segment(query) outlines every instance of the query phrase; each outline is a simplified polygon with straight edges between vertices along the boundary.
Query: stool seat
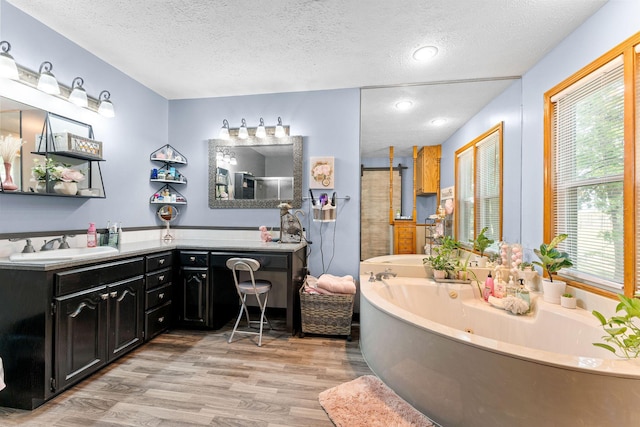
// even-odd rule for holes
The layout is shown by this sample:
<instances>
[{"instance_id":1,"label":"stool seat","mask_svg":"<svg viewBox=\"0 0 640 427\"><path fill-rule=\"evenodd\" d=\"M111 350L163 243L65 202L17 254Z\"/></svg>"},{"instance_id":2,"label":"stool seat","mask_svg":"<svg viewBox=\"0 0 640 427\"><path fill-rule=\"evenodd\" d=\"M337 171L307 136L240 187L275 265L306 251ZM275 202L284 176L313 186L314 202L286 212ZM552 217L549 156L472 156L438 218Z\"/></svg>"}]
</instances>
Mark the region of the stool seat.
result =
<instances>
[{"instance_id":1,"label":"stool seat","mask_svg":"<svg viewBox=\"0 0 640 427\"><path fill-rule=\"evenodd\" d=\"M258 346L262 345L262 337L263 327L266 322L272 330L271 325L265 314L269 290L270 292L272 286L271 281L255 278L254 272L260 269L260 264L257 260L250 258L241 258L235 257L227 260L226 264L227 268L231 269L237 293L240 299L240 310L232 332L227 343L232 343L233 335L237 333L259 335ZM248 295L254 295L258 303L260 310L260 320L251 320L249 314L246 304L246 299ZM259 323L259 332L238 330L238 326L244 312L245 313L248 327L250 328L252 324ZM241 281L239 276L242 271L249 273L250 280Z\"/></svg>"}]
</instances>

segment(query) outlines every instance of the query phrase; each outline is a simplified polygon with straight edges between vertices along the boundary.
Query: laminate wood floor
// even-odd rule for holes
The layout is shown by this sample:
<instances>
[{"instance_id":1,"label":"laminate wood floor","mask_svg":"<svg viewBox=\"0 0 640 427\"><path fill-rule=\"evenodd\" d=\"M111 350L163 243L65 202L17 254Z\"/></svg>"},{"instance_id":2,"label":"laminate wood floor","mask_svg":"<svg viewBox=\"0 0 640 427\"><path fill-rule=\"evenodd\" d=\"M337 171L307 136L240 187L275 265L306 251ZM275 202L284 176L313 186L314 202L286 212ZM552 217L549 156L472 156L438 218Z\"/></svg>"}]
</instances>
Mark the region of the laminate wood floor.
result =
<instances>
[{"instance_id":1,"label":"laminate wood floor","mask_svg":"<svg viewBox=\"0 0 640 427\"><path fill-rule=\"evenodd\" d=\"M337 337L306 336L302 339L284 332L284 319L272 319L275 330L264 330L262 347L257 347L257 336L235 334L233 344L226 343L232 328L232 323L217 331L172 330L157 337L33 411L0 408L0 426L72 427L87 426L137 426L154 427L177 426L238 426L267 427L290 426L333 426L318 402L318 395L321 391L371 372L362 357L359 347L359 327L354 323L352 343Z\"/></svg>"}]
</instances>

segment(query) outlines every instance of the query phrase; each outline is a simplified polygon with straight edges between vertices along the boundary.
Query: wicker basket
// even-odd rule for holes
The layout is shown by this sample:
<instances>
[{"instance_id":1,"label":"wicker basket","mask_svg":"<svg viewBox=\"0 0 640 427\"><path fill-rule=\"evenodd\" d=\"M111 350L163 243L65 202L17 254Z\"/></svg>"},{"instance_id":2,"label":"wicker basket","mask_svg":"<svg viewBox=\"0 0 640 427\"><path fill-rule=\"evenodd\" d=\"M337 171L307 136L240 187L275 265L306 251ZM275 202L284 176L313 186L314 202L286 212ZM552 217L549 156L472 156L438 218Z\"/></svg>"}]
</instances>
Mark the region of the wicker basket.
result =
<instances>
[{"instance_id":1,"label":"wicker basket","mask_svg":"<svg viewBox=\"0 0 640 427\"><path fill-rule=\"evenodd\" d=\"M326 335L340 335L347 336L347 340L351 341L351 327L355 295L349 294L323 295L325 294L311 294L304 292L304 285L300 288L301 320L302 337L306 333L310 333Z\"/></svg>"}]
</instances>

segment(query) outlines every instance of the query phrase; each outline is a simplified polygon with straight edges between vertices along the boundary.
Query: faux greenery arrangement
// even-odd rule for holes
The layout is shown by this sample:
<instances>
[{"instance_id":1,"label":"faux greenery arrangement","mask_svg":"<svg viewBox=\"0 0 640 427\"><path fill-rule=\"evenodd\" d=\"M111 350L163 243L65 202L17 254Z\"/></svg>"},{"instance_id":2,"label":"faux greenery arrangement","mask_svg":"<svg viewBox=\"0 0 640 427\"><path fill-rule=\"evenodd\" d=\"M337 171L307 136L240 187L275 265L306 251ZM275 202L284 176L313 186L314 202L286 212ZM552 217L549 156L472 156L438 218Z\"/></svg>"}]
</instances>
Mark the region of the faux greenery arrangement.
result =
<instances>
[{"instance_id":1,"label":"faux greenery arrangement","mask_svg":"<svg viewBox=\"0 0 640 427\"><path fill-rule=\"evenodd\" d=\"M32 168L32 176L35 181L43 181L47 179L47 174L50 181L77 182L83 181L85 177L81 171L74 169L69 165L54 162L51 158L46 158L45 162L40 162L39 159L34 159L34 165Z\"/></svg>"},{"instance_id":2,"label":"faux greenery arrangement","mask_svg":"<svg viewBox=\"0 0 640 427\"><path fill-rule=\"evenodd\" d=\"M535 261L532 263L543 268L547 273L551 282L553 282L553 275L555 274L563 268L567 268L573 266L573 264L566 252L561 252L557 249L557 245L563 241L569 236L566 234L560 234L553 239L549 244L542 243L539 249L534 249L534 253L539 257L540 261Z\"/></svg>"},{"instance_id":3,"label":"faux greenery arrangement","mask_svg":"<svg viewBox=\"0 0 640 427\"><path fill-rule=\"evenodd\" d=\"M484 252L490 245L494 243L494 239L489 239L485 234L489 227L484 227L477 236L476 239L471 241L473 244L473 249L479 251L482 258L484 256Z\"/></svg>"},{"instance_id":4,"label":"faux greenery arrangement","mask_svg":"<svg viewBox=\"0 0 640 427\"><path fill-rule=\"evenodd\" d=\"M607 334L602 337L605 343L593 343L594 346L603 348L615 354L616 356L629 359L636 358L640 355L640 327L635 323L640 317L640 299L636 298L630 298L619 294L618 298L620 301L616 308L616 313L623 311L627 314L614 316L607 320L602 314L595 310L591 311L593 315L598 318L604 330Z\"/></svg>"}]
</instances>

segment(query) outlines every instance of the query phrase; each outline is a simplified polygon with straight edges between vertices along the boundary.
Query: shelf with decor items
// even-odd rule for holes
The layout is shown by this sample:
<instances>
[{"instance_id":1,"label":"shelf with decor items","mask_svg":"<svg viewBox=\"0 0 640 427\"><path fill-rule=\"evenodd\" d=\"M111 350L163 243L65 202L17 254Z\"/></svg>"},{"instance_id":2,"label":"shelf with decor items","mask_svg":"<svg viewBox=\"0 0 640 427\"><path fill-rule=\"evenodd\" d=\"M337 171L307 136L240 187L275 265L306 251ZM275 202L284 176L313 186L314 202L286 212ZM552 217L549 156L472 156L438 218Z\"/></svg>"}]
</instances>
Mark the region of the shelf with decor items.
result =
<instances>
[{"instance_id":1,"label":"shelf with decor items","mask_svg":"<svg viewBox=\"0 0 640 427\"><path fill-rule=\"evenodd\" d=\"M168 184L166 184L162 187L150 197L150 204L161 204L182 205L186 205L187 201L185 197L180 193Z\"/></svg>"},{"instance_id":2,"label":"shelf with decor items","mask_svg":"<svg viewBox=\"0 0 640 427\"><path fill-rule=\"evenodd\" d=\"M4 174L16 179L16 183L8 183L7 179L0 183L0 192L7 194L22 194L56 196L76 198L106 198L100 164L104 161L102 143L94 139L92 126L49 112L38 110L34 112L21 114L22 122L16 133L21 135L19 149L19 164L15 165L14 173ZM38 134L36 129L42 124L42 131ZM18 150L12 150L17 154Z\"/></svg>"},{"instance_id":3,"label":"shelf with decor items","mask_svg":"<svg viewBox=\"0 0 640 427\"><path fill-rule=\"evenodd\" d=\"M162 168L152 168L150 174L150 182L166 184L150 197L150 204L176 204L184 205L187 203L185 197L170 185L183 185L187 184L187 178L173 165L187 165L187 158L168 143L151 153L150 160L154 162L158 162L162 164Z\"/></svg>"}]
</instances>

